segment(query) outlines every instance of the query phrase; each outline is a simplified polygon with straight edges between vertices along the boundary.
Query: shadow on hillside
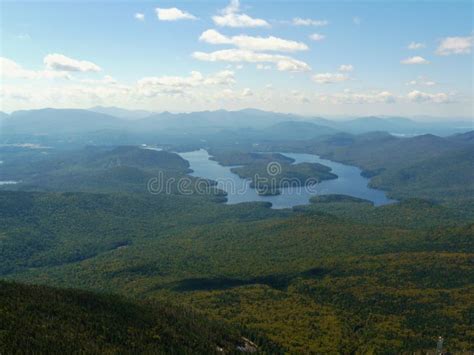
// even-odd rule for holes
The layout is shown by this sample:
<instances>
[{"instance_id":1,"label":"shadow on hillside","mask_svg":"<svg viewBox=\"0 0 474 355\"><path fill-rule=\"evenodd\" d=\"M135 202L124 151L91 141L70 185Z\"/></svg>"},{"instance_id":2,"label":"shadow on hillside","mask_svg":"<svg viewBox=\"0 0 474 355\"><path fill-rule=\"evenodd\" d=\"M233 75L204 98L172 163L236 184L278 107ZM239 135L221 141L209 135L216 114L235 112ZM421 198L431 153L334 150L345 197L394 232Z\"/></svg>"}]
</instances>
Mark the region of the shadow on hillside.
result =
<instances>
[{"instance_id":1,"label":"shadow on hillside","mask_svg":"<svg viewBox=\"0 0 474 355\"><path fill-rule=\"evenodd\" d=\"M208 278L192 278L182 280L170 285L173 291L181 292L198 291L223 290L241 286L252 285L266 285L278 290L286 289L293 280L297 278L312 278L322 278L329 273L329 270L321 268L313 268L297 274L280 274L264 276L247 279L228 278L224 277Z\"/></svg>"}]
</instances>

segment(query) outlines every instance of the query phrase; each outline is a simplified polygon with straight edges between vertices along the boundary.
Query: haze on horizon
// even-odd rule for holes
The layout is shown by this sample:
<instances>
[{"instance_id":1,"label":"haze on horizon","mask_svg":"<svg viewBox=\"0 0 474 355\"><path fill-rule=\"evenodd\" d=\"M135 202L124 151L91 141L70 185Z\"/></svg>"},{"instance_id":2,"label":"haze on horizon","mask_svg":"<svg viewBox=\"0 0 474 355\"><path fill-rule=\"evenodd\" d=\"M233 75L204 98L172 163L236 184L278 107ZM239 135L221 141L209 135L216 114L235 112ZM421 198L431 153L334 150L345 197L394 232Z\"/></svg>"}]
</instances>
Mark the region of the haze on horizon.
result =
<instances>
[{"instance_id":1,"label":"haze on horizon","mask_svg":"<svg viewBox=\"0 0 474 355\"><path fill-rule=\"evenodd\" d=\"M84 4L79 2L25 3L2 2L2 25L0 110L8 112L17 110L49 107L58 108L89 108L95 106L113 106L135 110L183 112L224 109L237 110L251 107L263 110L308 115L333 116L378 115L454 117L473 117L472 48L473 44L472 5L471 1L347 3L318 1L308 3L243 1L233 0L229 2L132 2L122 3L100 2Z\"/></svg>"}]
</instances>

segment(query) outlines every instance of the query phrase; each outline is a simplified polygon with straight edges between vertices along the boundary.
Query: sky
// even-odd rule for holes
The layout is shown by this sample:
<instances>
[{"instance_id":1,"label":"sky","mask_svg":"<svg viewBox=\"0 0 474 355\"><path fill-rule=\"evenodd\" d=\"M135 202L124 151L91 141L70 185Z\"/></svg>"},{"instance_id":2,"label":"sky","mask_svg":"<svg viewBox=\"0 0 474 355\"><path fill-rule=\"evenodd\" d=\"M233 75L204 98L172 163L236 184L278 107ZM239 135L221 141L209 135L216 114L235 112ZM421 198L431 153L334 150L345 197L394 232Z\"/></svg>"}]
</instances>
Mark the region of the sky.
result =
<instances>
[{"instance_id":1,"label":"sky","mask_svg":"<svg viewBox=\"0 0 474 355\"><path fill-rule=\"evenodd\" d=\"M258 1L226 1L1 1L0 109L6 112L47 107L64 108L87 108L100 105L156 111L184 112L221 109L236 110L250 107L272 111L323 116L391 115L416 117L431 116L449 119L473 116L473 6L471 1Z\"/></svg>"}]
</instances>

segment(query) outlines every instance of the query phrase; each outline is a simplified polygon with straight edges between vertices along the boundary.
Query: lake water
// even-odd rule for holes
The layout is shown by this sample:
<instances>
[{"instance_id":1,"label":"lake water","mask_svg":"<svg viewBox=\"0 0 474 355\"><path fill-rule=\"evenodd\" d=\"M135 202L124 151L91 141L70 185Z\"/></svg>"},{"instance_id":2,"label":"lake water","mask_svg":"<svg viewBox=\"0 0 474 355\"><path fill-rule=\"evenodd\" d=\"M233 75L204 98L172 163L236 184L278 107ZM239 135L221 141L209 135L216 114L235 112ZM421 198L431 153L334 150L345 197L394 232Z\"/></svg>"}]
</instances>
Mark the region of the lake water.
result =
<instances>
[{"instance_id":1,"label":"lake water","mask_svg":"<svg viewBox=\"0 0 474 355\"><path fill-rule=\"evenodd\" d=\"M217 181L217 187L227 192L228 204L257 201L272 202L272 208L279 209L308 204L310 197L317 195L342 194L365 199L373 202L377 206L397 202L386 197L385 192L368 187L369 179L360 175L361 171L359 168L323 159L314 154L292 153L280 153L294 159L296 163L319 163L332 168L332 172L339 177L333 180L327 180L310 187L290 187L281 189L281 194L276 196L261 196L257 194L256 190L250 187L250 181L239 177L230 171L231 167L223 166L212 160L206 150L202 150L180 153L183 158L189 161L190 167L193 171L190 175Z\"/></svg>"}]
</instances>

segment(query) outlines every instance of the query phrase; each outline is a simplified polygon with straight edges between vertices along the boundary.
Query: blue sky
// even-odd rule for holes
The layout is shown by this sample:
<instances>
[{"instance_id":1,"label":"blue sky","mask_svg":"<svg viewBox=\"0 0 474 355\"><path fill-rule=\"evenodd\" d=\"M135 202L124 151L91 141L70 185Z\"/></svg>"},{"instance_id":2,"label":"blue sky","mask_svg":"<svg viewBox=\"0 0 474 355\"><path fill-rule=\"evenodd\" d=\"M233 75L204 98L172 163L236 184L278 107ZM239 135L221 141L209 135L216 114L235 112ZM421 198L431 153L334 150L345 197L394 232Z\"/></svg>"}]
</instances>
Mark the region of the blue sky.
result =
<instances>
[{"instance_id":1,"label":"blue sky","mask_svg":"<svg viewBox=\"0 0 474 355\"><path fill-rule=\"evenodd\" d=\"M99 105L158 111L190 111L210 109L237 109L249 107L311 115L357 115L374 114L414 116L427 115L446 117L472 116L473 104L473 33L472 2L468 1L301 1L234 1L228 1L62 2L2 2L1 35L1 80L2 110L9 112L13 110L46 107L88 107Z\"/></svg>"}]
</instances>

